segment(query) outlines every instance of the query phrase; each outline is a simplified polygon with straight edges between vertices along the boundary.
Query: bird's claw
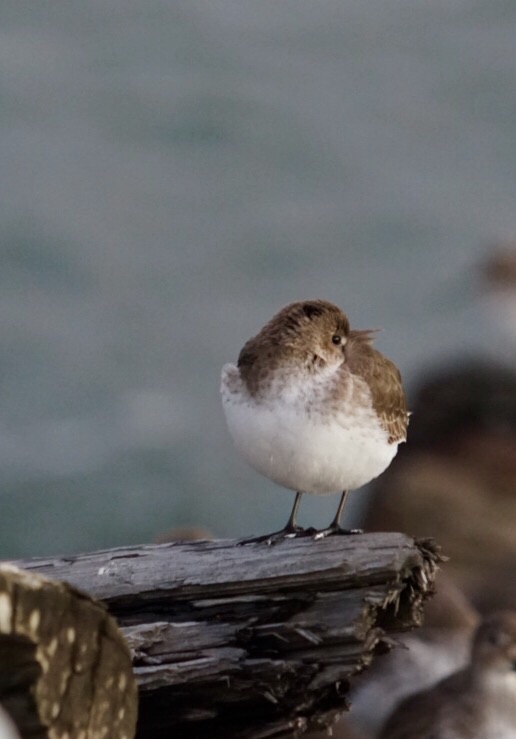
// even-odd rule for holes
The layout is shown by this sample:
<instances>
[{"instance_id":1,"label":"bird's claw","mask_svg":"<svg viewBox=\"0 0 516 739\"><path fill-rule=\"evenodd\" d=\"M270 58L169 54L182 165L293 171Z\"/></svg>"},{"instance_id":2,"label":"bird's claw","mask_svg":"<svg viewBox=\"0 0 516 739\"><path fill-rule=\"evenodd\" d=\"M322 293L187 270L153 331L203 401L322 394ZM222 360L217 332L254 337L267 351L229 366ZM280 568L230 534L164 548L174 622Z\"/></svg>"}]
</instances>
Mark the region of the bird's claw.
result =
<instances>
[{"instance_id":1,"label":"bird's claw","mask_svg":"<svg viewBox=\"0 0 516 739\"><path fill-rule=\"evenodd\" d=\"M364 533L362 529L345 529L338 525L332 525L327 528L315 532L313 536L313 540L318 540L329 537L335 535L358 535Z\"/></svg>"},{"instance_id":2,"label":"bird's claw","mask_svg":"<svg viewBox=\"0 0 516 739\"><path fill-rule=\"evenodd\" d=\"M293 539L299 537L310 535L310 533L302 527L295 525L297 526L288 526L281 530L270 534L244 539L238 542L238 546L242 546L246 544L257 543L264 543L268 546L270 546L286 539Z\"/></svg>"}]
</instances>

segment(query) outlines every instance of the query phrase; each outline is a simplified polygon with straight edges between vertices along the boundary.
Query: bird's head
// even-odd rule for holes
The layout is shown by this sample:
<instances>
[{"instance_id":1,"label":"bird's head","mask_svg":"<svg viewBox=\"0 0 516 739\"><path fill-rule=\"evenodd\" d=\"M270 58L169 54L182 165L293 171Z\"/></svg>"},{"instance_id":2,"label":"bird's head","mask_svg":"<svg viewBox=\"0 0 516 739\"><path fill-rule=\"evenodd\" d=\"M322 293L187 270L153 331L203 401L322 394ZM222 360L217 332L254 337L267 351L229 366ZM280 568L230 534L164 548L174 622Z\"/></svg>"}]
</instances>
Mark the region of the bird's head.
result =
<instances>
[{"instance_id":1,"label":"bird's head","mask_svg":"<svg viewBox=\"0 0 516 739\"><path fill-rule=\"evenodd\" d=\"M484 619L478 627L473 640L472 649L472 659L473 667L477 666L491 674L516 673L516 611L503 611L491 615Z\"/></svg>"}]
</instances>

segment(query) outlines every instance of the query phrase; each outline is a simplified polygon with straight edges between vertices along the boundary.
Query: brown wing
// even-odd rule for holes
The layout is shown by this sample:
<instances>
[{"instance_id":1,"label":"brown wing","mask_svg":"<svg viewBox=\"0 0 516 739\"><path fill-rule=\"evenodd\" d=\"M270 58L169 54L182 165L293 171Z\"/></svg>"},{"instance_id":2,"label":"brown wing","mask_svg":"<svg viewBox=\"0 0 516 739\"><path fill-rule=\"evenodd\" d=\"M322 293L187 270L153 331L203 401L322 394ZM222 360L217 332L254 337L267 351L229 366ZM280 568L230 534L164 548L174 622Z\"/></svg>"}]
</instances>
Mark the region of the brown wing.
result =
<instances>
[{"instance_id":1,"label":"brown wing","mask_svg":"<svg viewBox=\"0 0 516 739\"><path fill-rule=\"evenodd\" d=\"M382 425L389 435L389 442L398 443L406 440L406 434L409 416L399 370L391 361L371 346L371 332L357 332L350 333L349 359L348 364L352 372L361 375L367 382L371 390L373 406L379 417Z\"/></svg>"},{"instance_id":2,"label":"brown wing","mask_svg":"<svg viewBox=\"0 0 516 739\"><path fill-rule=\"evenodd\" d=\"M401 702L387 721L380 734L380 739L439 739L437 723L439 719L439 704L434 694L430 693L419 693L408 698Z\"/></svg>"},{"instance_id":3,"label":"brown wing","mask_svg":"<svg viewBox=\"0 0 516 739\"><path fill-rule=\"evenodd\" d=\"M372 393L374 406L380 418L382 425L389 434L389 442L400 442L405 441L409 417L407 410L405 394L403 390L400 372L394 364L378 352L376 352L382 360L381 364L377 372L376 383L374 383Z\"/></svg>"}]
</instances>

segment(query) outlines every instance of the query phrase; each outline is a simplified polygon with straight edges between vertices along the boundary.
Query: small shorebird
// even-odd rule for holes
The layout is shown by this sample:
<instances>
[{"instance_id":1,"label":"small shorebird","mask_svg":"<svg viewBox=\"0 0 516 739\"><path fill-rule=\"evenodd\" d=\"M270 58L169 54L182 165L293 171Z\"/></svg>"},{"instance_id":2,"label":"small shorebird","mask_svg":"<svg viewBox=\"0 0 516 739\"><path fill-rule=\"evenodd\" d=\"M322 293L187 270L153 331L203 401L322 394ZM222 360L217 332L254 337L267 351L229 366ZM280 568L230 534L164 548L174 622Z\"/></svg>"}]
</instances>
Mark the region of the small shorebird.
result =
<instances>
[{"instance_id":1,"label":"small shorebird","mask_svg":"<svg viewBox=\"0 0 516 739\"><path fill-rule=\"evenodd\" d=\"M505 339L510 342L513 353L510 358L514 359L514 343L516 339L516 241L512 240L493 249L488 256L480 266L481 281L485 291L483 303L487 309L497 329L502 331Z\"/></svg>"},{"instance_id":2,"label":"small shorebird","mask_svg":"<svg viewBox=\"0 0 516 739\"><path fill-rule=\"evenodd\" d=\"M470 661L467 667L442 680L430 689L411 696L400 704L388 720L379 739L514 739L516 735L516 612L506 611L487 617L479 626L473 639Z\"/></svg>"},{"instance_id":3,"label":"small shorebird","mask_svg":"<svg viewBox=\"0 0 516 739\"><path fill-rule=\"evenodd\" d=\"M237 365L227 364L222 371L221 394L228 427L238 450L253 468L280 485L296 491L294 505L286 526L280 532L254 540L272 540L303 533L303 529L295 524L302 493L320 494L342 492L335 518L328 528L315 534L320 537L335 533L346 533L340 526L340 519L348 491L360 487L379 475L387 468L397 451L398 444L405 441L408 415L399 372L395 365L372 346L372 330L350 330L348 319L338 307L321 299L291 303L277 313L241 350Z\"/></svg>"}]
</instances>

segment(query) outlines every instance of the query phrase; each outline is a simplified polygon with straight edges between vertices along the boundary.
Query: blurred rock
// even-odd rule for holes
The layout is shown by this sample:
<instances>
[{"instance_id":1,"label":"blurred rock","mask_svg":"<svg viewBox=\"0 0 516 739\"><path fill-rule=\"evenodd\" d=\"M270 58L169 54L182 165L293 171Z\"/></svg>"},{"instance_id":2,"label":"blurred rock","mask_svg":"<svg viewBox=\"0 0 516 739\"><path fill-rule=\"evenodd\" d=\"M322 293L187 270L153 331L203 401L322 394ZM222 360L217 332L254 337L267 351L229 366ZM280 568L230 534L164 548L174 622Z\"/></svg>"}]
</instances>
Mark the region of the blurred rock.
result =
<instances>
[{"instance_id":1,"label":"blurred rock","mask_svg":"<svg viewBox=\"0 0 516 739\"><path fill-rule=\"evenodd\" d=\"M0 565L0 701L23 737L33 737L38 739L112 737L131 739L135 736L138 700L136 683L132 669L131 655L126 641L113 617L109 615L103 604L68 584L20 569L7 562ZM11 737L7 732L0 737Z\"/></svg>"}]
</instances>

